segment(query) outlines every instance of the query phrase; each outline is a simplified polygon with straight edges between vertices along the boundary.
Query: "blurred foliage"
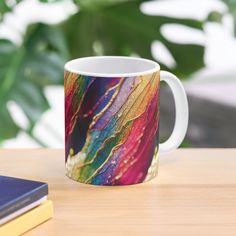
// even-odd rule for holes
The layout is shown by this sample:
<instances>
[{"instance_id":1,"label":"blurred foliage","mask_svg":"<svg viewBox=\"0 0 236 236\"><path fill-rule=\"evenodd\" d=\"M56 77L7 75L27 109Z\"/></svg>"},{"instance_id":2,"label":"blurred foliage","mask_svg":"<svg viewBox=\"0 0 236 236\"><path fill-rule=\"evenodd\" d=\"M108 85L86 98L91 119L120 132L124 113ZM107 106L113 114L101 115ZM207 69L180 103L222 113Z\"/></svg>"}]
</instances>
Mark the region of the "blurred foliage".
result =
<instances>
[{"instance_id":1,"label":"blurred foliage","mask_svg":"<svg viewBox=\"0 0 236 236\"><path fill-rule=\"evenodd\" d=\"M221 23L222 21L223 16L220 12L216 11L212 11L208 16L207 20L211 22L214 22Z\"/></svg>"},{"instance_id":2,"label":"blurred foliage","mask_svg":"<svg viewBox=\"0 0 236 236\"><path fill-rule=\"evenodd\" d=\"M160 32L161 27L166 24L179 24L190 27L195 29L202 30L203 22L191 19L182 19L164 16L154 16L143 14L140 10L140 4L147 1L143 0L74 0L75 3L79 5L80 9L77 13L70 17L65 21L57 25L46 25L40 24L30 25L28 28L21 45L15 45L11 42L7 40L0 40L0 142L15 137L21 129L34 139L33 130L42 113L48 109L49 105L44 93L44 88L49 85L59 85L63 84L63 65L66 60L78 57L94 55L137 55L147 58L154 59L151 52L151 45L154 40L158 40L162 42L170 52L175 60L177 66L171 69L162 64L162 68L170 70L182 78L187 78L191 74L204 66L203 59L204 50L203 46L191 44L178 44L171 41L164 37ZM14 101L22 110L29 121L29 125L25 130L14 121L14 114L10 114L8 108L9 101ZM5 1L0 1L0 13L3 14L12 10L15 7L7 5ZM46 4L49 2L56 2L49 0L39 0ZM21 1L15 1L16 4ZM40 140L36 140L41 144Z\"/></svg>"},{"instance_id":3,"label":"blurred foliage","mask_svg":"<svg viewBox=\"0 0 236 236\"><path fill-rule=\"evenodd\" d=\"M176 24L182 24L197 29L202 29L202 22L196 20L171 18L163 16L151 16L143 14L139 8L141 1L126 1L122 0L123 2L119 4L107 4L109 6L96 8L100 10L94 10L96 4L89 5L90 0L87 2L86 7L66 21L62 26L67 42L70 42L69 49L70 53L73 58L96 54L109 55L113 54L118 55L124 55L137 54L142 57L154 59L151 53L151 43L155 40L161 41L169 50L173 56L177 64L177 66L172 71L182 78L186 77L203 66L203 57L204 49L201 45L178 44L168 41L160 32L160 28L165 24L175 23ZM87 1L81 0L77 1L82 3ZM105 0L97 2L104 4ZM161 68L166 68L164 64ZM108 2L114 2L114 0Z\"/></svg>"},{"instance_id":4,"label":"blurred foliage","mask_svg":"<svg viewBox=\"0 0 236 236\"><path fill-rule=\"evenodd\" d=\"M223 0L224 3L228 6L229 12L233 17L234 19L234 25L235 29L234 27L234 33L236 37L236 0Z\"/></svg>"},{"instance_id":5,"label":"blurred foliage","mask_svg":"<svg viewBox=\"0 0 236 236\"><path fill-rule=\"evenodd\" d=\"M5 13L12 11L13 7L16 7L14 6L22 0L18 0L12 1L14 2L10 4L9 2L11 1L9 1L1 0L0 3L0 19L1 21L2 17L4 14Z\"/></svg>"},{"instance_id":6,"label":"blurred foliage","mask_svg":"<svg viewBox=\"0 0 236 236\"><path fill-rule=\"evenodd\" d=\"M233 17L234 23L234 34L236 37L236 0L221 0L227 5L228 9L228 12L226 13L228 13ZM209 17L208 15L207 21L218 22L218 23L222 23L222 21L224 14L220 13L222 12L216 11L212 11L211 13L210 11Z\"/></svg>"},{"instance_id":7,"label":"blurred foliage","mask_svg":"<svg viewBox=\"0 0 236 236\"><path fill-rule=\"evenodd\" d=\"M14 101L22 109L29 121L29 128L25 131L32 136L32 131L41 114L49 108L49 105L43 91L46 86L54 84L62 84L63 65L68 58L67 50L60 31L56 28L39 24L30 26L26 34L22 45L18 46L7 40L0 40L0 120L0 141L16 136L20 129L14 121L9 113L7 107L8 101ZM54 40L56 36L57 40Z\"/></svg>"}]
</instances>

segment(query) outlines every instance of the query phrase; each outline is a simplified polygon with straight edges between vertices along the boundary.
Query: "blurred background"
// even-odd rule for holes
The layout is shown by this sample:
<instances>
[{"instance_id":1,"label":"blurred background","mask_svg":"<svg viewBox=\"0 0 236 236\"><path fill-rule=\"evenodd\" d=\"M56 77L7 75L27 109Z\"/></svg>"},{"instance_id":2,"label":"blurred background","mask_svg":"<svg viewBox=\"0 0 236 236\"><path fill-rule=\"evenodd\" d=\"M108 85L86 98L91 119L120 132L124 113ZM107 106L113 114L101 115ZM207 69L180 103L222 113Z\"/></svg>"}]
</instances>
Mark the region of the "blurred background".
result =
<instances>
[{"instance_id":1,"label":"blurred background","mask_svg":"<svg viewBox=\"0 0 236 236\"><path fill-rule=\"evenodd\" d=\"M187 135L182 147L236 147L236 0L156 0L152 1L138 0L7 0L0 0L0 146L8 148L31 147L53 147L58 148L64 146L64 103L63 80L63 66L66 61L78 57L94 55L130 55L153 59L159 63L163 69L173 72L182 80L188 95L190 112L190 121ZM173 99L168 87L163 84L161 91L161 119L160 136L162 141L168 137L173 127L175 114Z\"/></svg>"}]
</instances>

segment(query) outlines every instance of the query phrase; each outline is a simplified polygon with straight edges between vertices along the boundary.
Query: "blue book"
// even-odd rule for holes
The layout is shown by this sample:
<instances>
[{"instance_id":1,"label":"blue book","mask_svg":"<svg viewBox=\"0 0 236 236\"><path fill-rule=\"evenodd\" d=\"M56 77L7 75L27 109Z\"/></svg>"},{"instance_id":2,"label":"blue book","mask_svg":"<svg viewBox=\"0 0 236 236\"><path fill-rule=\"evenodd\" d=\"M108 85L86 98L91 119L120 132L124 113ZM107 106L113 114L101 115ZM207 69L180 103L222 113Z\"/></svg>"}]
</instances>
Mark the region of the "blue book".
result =
<instances>
[{"instance_id":1,"label":"blue book","mask_svg":"<svg viewBox=\"0 0 236 236\"><path fill-rule=\"evenodd\" d=\"M26 210L27 206L31 205L48 195L48 186L46 183L16 178L4 176L0 176L0 220L24 208Z\"/></svg>"}]
</instances>

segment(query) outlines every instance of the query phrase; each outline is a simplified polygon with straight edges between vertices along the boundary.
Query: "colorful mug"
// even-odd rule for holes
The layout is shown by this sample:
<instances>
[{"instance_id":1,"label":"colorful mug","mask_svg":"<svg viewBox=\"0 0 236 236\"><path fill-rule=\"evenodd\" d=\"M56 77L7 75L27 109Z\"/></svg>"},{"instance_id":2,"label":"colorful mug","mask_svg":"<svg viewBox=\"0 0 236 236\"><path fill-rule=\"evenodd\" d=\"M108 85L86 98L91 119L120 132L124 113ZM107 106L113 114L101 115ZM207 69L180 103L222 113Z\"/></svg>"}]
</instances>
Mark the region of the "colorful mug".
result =
<instances>
[{"instance_id":1,"label":"colorful mug","mask_svg":"<svg viewBox=\"0 0 236 236\"><path fill-rule=\"evenodd\" d=\"M140 183L147 181L153 178L157 175L158 167L158 153L172 150L178 147L182 141L186 132L188 121L188 105L186 95L183 86L176 76L168 72L160 71L160 67L156 62L142 58L111 56L103 56L99 57L89 57L76 59L65 63L65 140L66 172L67 176L74 180L84 183L96 185L128 185ZM169 139L162 144L159 144L158 134L159 122L159 101L160 80L166 82L170 87L174 95L176 112L176 120L174 129Z\"/></svg>"}]
</instances>

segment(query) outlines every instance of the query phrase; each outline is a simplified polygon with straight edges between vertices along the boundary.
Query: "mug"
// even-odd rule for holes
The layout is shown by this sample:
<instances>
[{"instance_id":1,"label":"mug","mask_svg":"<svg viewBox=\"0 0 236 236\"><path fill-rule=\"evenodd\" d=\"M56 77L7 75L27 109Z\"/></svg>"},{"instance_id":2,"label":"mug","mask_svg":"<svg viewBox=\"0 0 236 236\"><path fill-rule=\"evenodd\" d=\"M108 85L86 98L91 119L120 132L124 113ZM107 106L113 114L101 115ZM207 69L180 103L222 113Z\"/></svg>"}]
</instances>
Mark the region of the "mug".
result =
<instances>
[{"instance_id":1,"label":"mug","mask_svg":"<svg viewBox=\"0 0 236 236\"><path fill-rule=\"evenodd\" d=\"M180 145L186 133L188 121L188 105L186 95L183 86L177 77L169 72L161 71L158 63L147 59L117 56L97 56L76 59L65 63L65 78L64 82L65 92L65 143L66 175L72 179L82 183L97 185L106 185L110 186L121 185L130 185L145 182L154 178L158 171L158 154L175 149ZM160 81L165 81L170 87L174 95L176 114L175 126L170 137L165 143L159 144L158 132L159 126L159 103Z\"/></svg>"}]
</instances>

